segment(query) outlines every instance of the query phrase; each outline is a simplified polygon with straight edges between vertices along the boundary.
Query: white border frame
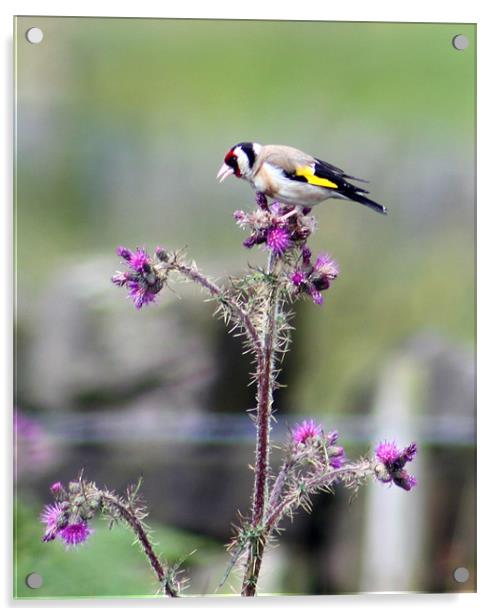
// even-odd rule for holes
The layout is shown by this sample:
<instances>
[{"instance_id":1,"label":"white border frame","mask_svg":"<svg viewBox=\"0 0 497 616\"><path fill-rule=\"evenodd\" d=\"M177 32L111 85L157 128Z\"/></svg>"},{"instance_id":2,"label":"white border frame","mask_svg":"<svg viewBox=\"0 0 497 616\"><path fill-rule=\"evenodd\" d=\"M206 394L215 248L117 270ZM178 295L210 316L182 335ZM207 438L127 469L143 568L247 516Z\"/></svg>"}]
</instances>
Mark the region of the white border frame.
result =
<instances>
[{"instance_id":1,"label":"white border frame","mask_svg":"<svg viewBox=\"0 0 497 616\"><path fill-rule=\"evenodd\" d=\"M0 359L0 391L4 392L3 417L4 452L0 459L4 470L2 520L5 571L12 571L11 409L12 405L12 213L12 122L13 105L12 100L12 39L13 15L122 16L131 17L189 17L206 18L331 20L340 21L397 21L478 23L478 199L481 204L477 219L478 297L478 340L478 467L481 471L478 494L478 536L486 539L478 543L478 592L474 594L421 595L359 595L328 597L265 598L246 601L235 599L182 600L165 606L157 601L95 600L11 601L12 575L0 575L0 592L5 607L22 611L33 608L43 612L56 608L110 610L128 607L132 609L201 610L210 613L224 609L268 611L277 607L292 611L308 607L318 610L344 611L363 615L365 611L378 610L385 614L401 611L406 616L428 609L450 611L451 615L464 614L470 609L490 607L493 602L495 559L491 538L496 535L492 525L495 477L493 473L496 406L493 384L492 360L495 353L497 303L493 289L496 259L495 219L497 207L492 196L496 190L495 149L495 111L497 104L494 88L495 60L495 22L492 18L491 3L486 0L439 2L420 0L408 4L392 0L353 0L343 3L315 0L306 3L282 2L267 0L202 2L193 0L184 0L180 3L167 1L113 2L109 0L92 0L67 2L46 0L42 5L33 1L2 2L0 24L4 57L0 66L3 146L1 150L0 185L3 189L3 205L0 209L3 297L0 322L3 344Z\"/></svg>"}]
</instances>

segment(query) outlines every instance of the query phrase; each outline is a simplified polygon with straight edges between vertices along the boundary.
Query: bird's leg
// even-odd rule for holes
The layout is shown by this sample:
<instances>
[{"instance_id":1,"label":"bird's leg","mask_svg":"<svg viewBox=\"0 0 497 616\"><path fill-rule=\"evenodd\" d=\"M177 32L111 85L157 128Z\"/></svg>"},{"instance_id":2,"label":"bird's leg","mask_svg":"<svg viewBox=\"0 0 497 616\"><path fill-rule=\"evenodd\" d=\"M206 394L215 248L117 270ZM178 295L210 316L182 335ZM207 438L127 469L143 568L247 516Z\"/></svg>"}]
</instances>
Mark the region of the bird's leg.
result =
<instances>
[{"instance_id":1,"label":"bird's leg","mask_svg":"<svg viewBox=\"0 0 497 616\"><path fill-rule=\"evenodd\" d=\"M269 210L269 206L267 198L265 194L261 192L256 192L256 202L259 208L260 208L267 211Z\"/></svg>"},{"instance_id":2,"label":"bird's leg","mask_svg":"<svg viewBox=\"0 0 497 616\"><path fill-rule=\"evenodd\" d=\"M297 206L295 206L288 212L287 213L280 217L280 221L284 221L291 217L299 212L299 210Z\"/></svg>"}]
</instances>

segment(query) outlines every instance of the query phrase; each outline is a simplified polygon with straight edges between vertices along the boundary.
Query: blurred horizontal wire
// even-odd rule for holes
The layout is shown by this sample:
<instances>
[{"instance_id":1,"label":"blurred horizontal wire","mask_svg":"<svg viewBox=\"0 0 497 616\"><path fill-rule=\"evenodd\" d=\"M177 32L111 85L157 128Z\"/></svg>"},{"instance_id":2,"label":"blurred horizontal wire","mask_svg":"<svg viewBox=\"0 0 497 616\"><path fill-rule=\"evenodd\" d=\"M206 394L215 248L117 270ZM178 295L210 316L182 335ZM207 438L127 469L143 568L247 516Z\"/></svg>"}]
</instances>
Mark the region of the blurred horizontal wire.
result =
<instances>
[{"instance_id":1,"label":"blurred horizontal wire","mask_svg":"<svg viewBox=\"0 0 497 616\"><path fill-rule=\"evenodd\" d=\"M246 414L204 414L197 411L185 410L174 415L158 412L117 414L113 412L72 413L52 412L36 416L52 438L72 443L91 444L132 442L139 443L147 442L222 443L227 444L253 441L255 433L254 425ZM432 445L474 445L476 441L476 426L473 416L456 416L447 414L438 416L421 416L410 420L410 427L422 443ZM369 443L375 430L374 418L365 416L339 417L332 421L326 416L313 416L329 428L337 429L344 441L361 444ZM273 438L280 442L285 440L292 425L307 416L293 415L278 415L273 426ZM395 432L400 426L384 426L390 432Z\"/></svg>"}]
</instances>

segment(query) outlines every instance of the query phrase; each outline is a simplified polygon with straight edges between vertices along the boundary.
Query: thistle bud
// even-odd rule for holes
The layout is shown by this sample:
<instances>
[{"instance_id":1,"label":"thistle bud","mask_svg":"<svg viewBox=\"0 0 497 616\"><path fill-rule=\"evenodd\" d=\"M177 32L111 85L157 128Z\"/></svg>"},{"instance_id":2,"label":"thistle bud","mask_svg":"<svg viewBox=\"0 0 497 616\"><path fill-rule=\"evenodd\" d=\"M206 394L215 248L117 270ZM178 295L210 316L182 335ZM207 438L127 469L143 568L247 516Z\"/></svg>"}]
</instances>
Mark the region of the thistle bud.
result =
<instances>
[{"instance_id":1,"label":"thistle bud","mask_svg":"<svg viewBox=\"0 0 497 616\"><path fill-rule=\"evenodd\" d=\"M385 465L383 463L379 463L375 465L374 470L377 479L382 482L384 483L388 483L391 481L391 477L389 472Z\"/></svg>"},{"instance_id":2,"label":"thistle bud","mask_svg":"<svg viewBox=\"0 0 497 616\"><path fill-rule=\"evenodd\" d=\"M70 494L78 494L80 491L80 486L79 482L75 481L73 481L69 483L68 488Z\"/></svg>"}]
</instances>

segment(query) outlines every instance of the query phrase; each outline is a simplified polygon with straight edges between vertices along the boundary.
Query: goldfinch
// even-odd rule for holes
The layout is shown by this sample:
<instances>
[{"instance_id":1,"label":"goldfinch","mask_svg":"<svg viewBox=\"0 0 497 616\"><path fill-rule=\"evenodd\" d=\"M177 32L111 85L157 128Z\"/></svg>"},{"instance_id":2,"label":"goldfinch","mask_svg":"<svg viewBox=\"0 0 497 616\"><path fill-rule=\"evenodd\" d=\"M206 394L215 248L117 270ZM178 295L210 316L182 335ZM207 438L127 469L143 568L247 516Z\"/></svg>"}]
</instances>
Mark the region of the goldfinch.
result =
<instances>
[{"instance_id":1,"label":"goldfinch","mask_svg":"<svg viewBox=\"0 0 497 616\"><path fill-rule=\"evenodd\" d=\"M256 191L285 204L303 207L311 207L330 198L339 198L357 202L367 206L378 212L386 214L387 208L365 196L369 191L348 182L352 180L363 182L367 181L347 174L341 169L290 146L278 145L265 145L249 142L242 142L232 147L226 155L217 176L221 183L231 175L247 180Z\"/></svg>"}]
</instances>

